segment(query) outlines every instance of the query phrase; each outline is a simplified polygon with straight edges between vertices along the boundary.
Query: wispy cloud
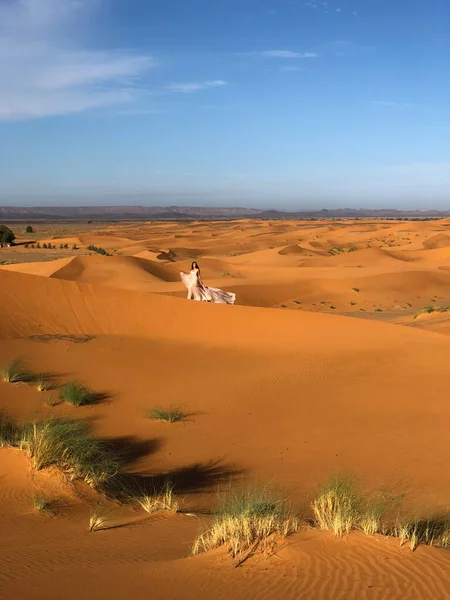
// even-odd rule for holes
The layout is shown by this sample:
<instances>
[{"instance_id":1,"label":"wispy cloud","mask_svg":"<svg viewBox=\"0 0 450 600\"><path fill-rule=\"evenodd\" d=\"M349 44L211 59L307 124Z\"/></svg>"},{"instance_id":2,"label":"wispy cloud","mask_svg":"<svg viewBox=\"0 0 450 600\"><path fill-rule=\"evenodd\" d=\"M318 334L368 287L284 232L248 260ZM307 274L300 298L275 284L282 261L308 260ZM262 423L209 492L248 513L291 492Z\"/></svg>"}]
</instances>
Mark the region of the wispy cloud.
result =
<instances>
[{"instance_id":1,"label":"wispy cloud","mask_svg":"<svg viewBox=\"0 0 450 600\"><path fill-rule=\"evenodd\" d=\"M169 92L180 93L191 93L195 92L209 88L217 87L221 87L227 85L227 82L223 80L214 80L210 81L198 82L176 83L167 84L163 89Z\"/></svg>"},{"instance_id":2,"label":"wispy cloud","mask_svg":"<svg viewBox=\"0 0 450 600\"><path fill-rule=\"evenodd\" d=\"M81 43L79 33L81 28L79 20L88 9L86 0L13 0L0 6L0 120L18 120L76 113L91 109L133 103L139 92L141 78L158 64L152 56L125 51L101 51L88 49Z\"/></svg>"},{"instance_id":3,"label":"wispy cloud","mask_svg":"<svg viewBox=\"0 0 450 600\"><path fill-rule=\"evenodd\" d=\"M260 52L260 55L264 57L275 58L297 59L302 58L300 59L307 58L316 58L319 56L315 53L311 52L300 52L288 50L268 50Z\"/></svg>"}]
</instances>

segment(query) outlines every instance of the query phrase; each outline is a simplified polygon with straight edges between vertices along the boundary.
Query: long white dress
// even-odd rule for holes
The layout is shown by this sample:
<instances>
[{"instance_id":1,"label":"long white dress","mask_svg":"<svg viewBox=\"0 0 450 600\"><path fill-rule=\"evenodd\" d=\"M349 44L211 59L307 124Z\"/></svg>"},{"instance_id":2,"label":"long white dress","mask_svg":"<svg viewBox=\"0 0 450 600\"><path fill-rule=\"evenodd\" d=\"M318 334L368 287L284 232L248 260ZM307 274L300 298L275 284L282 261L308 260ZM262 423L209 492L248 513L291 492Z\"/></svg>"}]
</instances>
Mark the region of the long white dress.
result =
<instances>
[{"instance_id":1,"label":"long white dress","mask_svg":"<svg viewBox=\"0 0 450 600\"><path fill-rule=\"evenodd\" d=\"M224 291L217 288L208 287L203 284L200 274L199 269L196 268L191 270L189 274L181 272L180 273L181 278L188 290L187 298L199 301L205 301L224 304L234 304L236 297L234 293Z\"/></svg>"}]
</instances>

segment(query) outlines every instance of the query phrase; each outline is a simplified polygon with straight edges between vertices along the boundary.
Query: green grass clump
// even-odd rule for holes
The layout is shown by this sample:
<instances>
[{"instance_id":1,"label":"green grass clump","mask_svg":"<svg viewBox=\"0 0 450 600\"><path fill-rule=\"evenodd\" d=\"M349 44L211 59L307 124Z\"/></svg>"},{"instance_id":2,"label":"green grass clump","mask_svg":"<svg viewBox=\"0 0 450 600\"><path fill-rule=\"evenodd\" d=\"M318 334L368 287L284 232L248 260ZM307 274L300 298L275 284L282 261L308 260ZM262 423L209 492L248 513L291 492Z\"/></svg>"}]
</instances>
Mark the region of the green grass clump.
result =
<instances>
[{"instance_id":1,"label":"green grass clump","mask_svg":"<svg viewBox=\"0 0 450 600\"><path fill-rule=\"evenodd\" d=\"M335 536L342 536L349 533L358 523L360 516L361 496L354 489L352 480L340 477L336 477L324 484L320 489L316 497L312 503L312 509L319 529L332 531Z\"/></svg>"},{"instance_id":2,"label":"green grass clump","mask_svg":"<svg viewBox=\"0 0 450 600\"><path fill-rule=\"evenodd\" d=\"M9 365L0 369L0 376L3 380L8 383L27 383L33 380L33 374L29 371L24 363L21 359L14 359Z\"/></svg>"},{"instance_id":3,"label":"green grass clump","mask_svg":"<svg viewBox=\"0 0 450 600\"><path fill-rule=\"evenodd\" d=\"M16 423L11 419L2 411L0 411L0 447L16 446L18 443L20 435L20 430Z\"/></svg>"},{"instance_id":4,"label":"green grass clump","mask_svg":"<svg viewBox=\"0 0 450 600\"><path fill-rule=\"evenodd\" d=\"M53 516L55 514L54 507L54 501L43 496L39 495L35 495L32 499L32 503L35 510L41 513Z\"/></svg>"},{"instance_id":5,"label":"green grass clump","mask_svg":"<svg viewBox=\"0 0 450 600\"><path fill-rule=\"evenodd\" d=\"M47 419L26 424L21 431L18 446L26 451L34 466L38 470L52 466L59 467L71 480L81 479L93 487L98 487L119 473L122 466L122 457L115 452L104 442L90 436L86 423L67 419Z\"/></svg>"},{"instance_id":6,"label":"green grass clump","mask_svg":"<svg viewBox=\"0 0 450 600\"><path fill-rule=\"evenodd\" d=\"M170 407L166 409L161 407L157 407L150 410L147 414L148 418L161 421L172 423L184 421L187 417L186 413L182 409L182 407Z\"/></svg>"},{"instance_id":7,"label":"green grass clump","mask_svg":"<svg viewBox=\"0 0 450 600\"><path fill-rule=\"evenodd\" d=\"M82 406L95 404L97 401L96 395L91 392L85 387L79 383L75 382L70 382L63 386L60 391L59 396L61 402L67 402L73 405L78 406Z\"/></svg>"},{"instance_id":8,"label":"green grass clump","mask_svg":"<svg viewBox=\"0 0 450 600\"><path fill-rule=\"evenodd\" d=\"M199 535L195 542L192 551L194 555L203 551L207 551L224 545L228 547L230 553L237 566L257 551L266 551L272 547L275 542L274 534L285 537L296 531L299 526L299 519L288 511L283 501L276 497L268 487L257 490L237 493L231 491L219 497L219 505L217 514L210 528Z\"/></svg>"}]
</instances>

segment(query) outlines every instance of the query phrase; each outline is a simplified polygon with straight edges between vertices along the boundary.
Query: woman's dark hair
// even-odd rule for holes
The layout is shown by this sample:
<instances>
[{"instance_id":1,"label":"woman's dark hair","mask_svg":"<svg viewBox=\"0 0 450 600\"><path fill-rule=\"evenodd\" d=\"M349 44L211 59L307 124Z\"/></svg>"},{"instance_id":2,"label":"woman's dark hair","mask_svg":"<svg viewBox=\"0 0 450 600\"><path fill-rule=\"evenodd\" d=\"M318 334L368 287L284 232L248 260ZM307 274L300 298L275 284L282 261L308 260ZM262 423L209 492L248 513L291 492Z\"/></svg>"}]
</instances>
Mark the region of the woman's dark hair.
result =
<instances>
[{"instance_id":1,"label":"woman's dark hair","mask_svg":"<svg viewBox=\"0 0 450 600\"><path fill-rule=\"evenodd\" d=\"M191 270L195 269L196 267L199 271L200 270L197 262L195 261L193 261L191 265Z\"/></svg>"}]
</instances>

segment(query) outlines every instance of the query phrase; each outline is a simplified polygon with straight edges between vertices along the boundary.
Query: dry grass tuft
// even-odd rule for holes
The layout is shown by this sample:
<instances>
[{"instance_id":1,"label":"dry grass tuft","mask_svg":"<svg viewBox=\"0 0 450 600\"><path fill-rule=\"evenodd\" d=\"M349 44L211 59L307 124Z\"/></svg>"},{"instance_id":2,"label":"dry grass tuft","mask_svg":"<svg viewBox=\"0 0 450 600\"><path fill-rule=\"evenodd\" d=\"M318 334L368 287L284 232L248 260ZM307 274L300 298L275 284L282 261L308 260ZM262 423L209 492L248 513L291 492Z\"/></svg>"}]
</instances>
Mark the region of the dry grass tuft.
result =
<instances>
[{"instance_id":1,"label":"dry grass tuft","mask_svg":"<svg viewBox=\"0 0 450 600\"><path fill-rule=\"evenodd\" d=\"M394 527L390 534L400 539L401 547L405 542L409 542L411 551L414 551L420 544L445 548L450 547L450 515L444 515L430 516L423 518L416 517L409 520L402 520L398 518Z\"/></svg>"},{"instance_id":2,"label":"dry grass tuft","mask_svg":"<svg viewBox=\"0 0 450 600\"><path fill-rule=\"evenodd\" d=\"M347 534L356 527L360 519L361 496L355 492L352 481L345 478L337 477L332 479L321 487L317 496L312 503L312 507L318 528L322 530L331 530L335 536L341 536Z\"/></svg>"},{"instance_id":3,"label":"dry grass tuft","mask_svg":"<svg viewBox=\"0 0 450 600\"><path fill-rule=\"evenodd\" d=\"M175 498L173 492L173 485L170 481L166 481L160 489L155 488L152 494L144 494L137 499L142 508L149 514L160 511L179 512L180 508L178 501Z\"/></svg>"},{"instance_id":4,"label":"dry grass tuft","mask_svg":"<svg viewBox=\"0 0 450 600\"><path fill-rule=\"evenodd\" d=\"M93 532L98 531L105 528L105 526L109 519L109 514L103 506L99 503L91 510L89 522L89 532Z\"/></svg>"},{"instance_id":5,"label":"dry grass tuft","mask_svg":"<svg viewBox=\"0 0 450 600\"><path fill-rule=\"evenodd\" d=\"M203 551L208 551L223 545L227 546L237 567L257 551L268 552L276 543L275 535L284 538L299 529L299 519L287 510L283 501L277 498L269 488L263 488L255 491L236 493L230 492L220 497L218 513L209 529L199 535L192 549L193 554L197 554Z\"/></svg>"}]
</instances>

